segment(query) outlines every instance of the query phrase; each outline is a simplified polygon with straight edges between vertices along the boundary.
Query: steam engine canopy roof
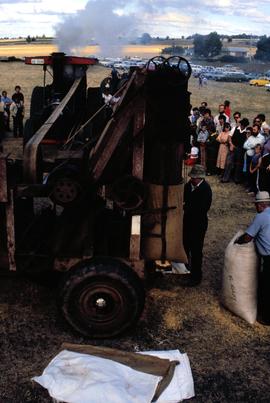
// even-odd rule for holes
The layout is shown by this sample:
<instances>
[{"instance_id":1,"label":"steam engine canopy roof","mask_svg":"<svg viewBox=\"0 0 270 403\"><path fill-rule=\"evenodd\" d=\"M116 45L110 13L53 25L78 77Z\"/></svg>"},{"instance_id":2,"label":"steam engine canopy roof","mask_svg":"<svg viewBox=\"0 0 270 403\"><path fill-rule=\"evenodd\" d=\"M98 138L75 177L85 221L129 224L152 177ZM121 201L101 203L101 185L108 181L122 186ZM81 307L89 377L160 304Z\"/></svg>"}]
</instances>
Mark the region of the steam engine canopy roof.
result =
<instances>
[{"instance_id":1,"label":"steam engine canopy roof","mask_svg":"<svg viewBox=\"0 0 270 403\"><path fill-rule=\"evenodd\" d=\"M63 57L64 61L64 64L69 65L94 65L98 63L98 59L96 58L92 58L73 56L67 56L63 53L58 52L60 53L52 53L52 55L48 56L25 57L25 64L34 65L53 65L54 59L55 57L59 56Z\"/></svg>"}]
</instances>

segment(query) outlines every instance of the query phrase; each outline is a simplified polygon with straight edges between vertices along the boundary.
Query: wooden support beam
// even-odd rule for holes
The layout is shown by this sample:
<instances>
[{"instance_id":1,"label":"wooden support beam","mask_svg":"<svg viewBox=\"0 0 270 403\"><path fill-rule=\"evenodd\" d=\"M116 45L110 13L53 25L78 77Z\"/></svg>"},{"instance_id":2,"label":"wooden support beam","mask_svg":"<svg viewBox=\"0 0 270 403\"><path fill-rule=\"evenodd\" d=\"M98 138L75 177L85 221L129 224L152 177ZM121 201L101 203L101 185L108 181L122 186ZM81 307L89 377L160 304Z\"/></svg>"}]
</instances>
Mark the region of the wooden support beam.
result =
<instances>
[{"instance_id":1,"label":"wooden support beam","mask_svg":"<svg viewBox=\"0 0 270 403\"><path fill-rule=\"evenodd\" d=\"M90 159L89 163L91 176L94 181L98 181L102 175L106 167L112 156L120 141L123 137L130 122L134 114L134 102L132 101L123 108L117 120L111 119L108 123L103 132L97 144L90 155Z\"/></svg>"},{"instance_id":2,"label":"wooden support beam","mask_svg":"<svg viewBox=\"0 0 270 403\"><path fill-rule=\"evenodd\" d=\"M15 250L15 232L14 211L14 206L13 189L9 190L9 199L8 204L7 202L5 206L6 208L6 220L7 242L7 249L8 253L9 269L11 271L16 271Z\"/></svg>"},{"instance_id":3,"label":"wooden support beam","mask_svg":"<svg viewBox=\"0 0 270 403\"><path fill-rule=\"evenodd\" d=\"M29 140L25 146L24 151L23 165L24 175L24 182L32 184L37 182L38 149L42 141L61 114L76 91L81 83L84 77L76 79L73 84L69 91L61 102L46 121L40 128L33 137Z\"/></svg>"},{"instance_id":4,"label":"wooden support beam","mask_svg":"<svg viewBox=\"0 0 270 403\"><path fill-rule=\"evenodd\" d=\"M2 154L0 157L0 202L7 203L8 201L7 178L7 168L6 164L7 164L5 155L4 157Z\"/></svg>"},{"instance_id":5,"label":"wooden support beam","mask_svg":"<svg viewBox=\"0 0 270 403\"><path fill-rule=\"evenodd\" d=\"M131 261L136 260L140 260L140 251L141 231L141 216L139 215L135 215L137 216L132 216L131 228L130 245L130 259Z\"/></svg>"},{"instance_id":6,"label":"wooden support beam","mask_svg":"<svg viewBox=\"0 0 270 403\"><path fill-rule=\"evenodd\" d=\"M144 98L140 97L137 104L136 111L134 119L134 125L133 136L134 140L133 149L133 162L132 175L143 181L144 157L144 137L142 133L145 125L145 103ZM140 260L141 238L141 216L132 216L132 222L130 240L130 260Z\"/></svg>"},{"instance_id":7,"label":"wooden support beam","mask_svg":"<svg viewBox=\"0 0 270 403\"><path fill-rule=\"evenodd\" d=\"M22 197L48 197L51 191L51 190L50 186L41 184L33 185L25 185L21 184L23 185L19 185L16 187L15 198Z\"/></svg>"},{"instance_id":8,"label":"wooden support beam","mask_svg":"<svg viewBox=\"0 0 270 403\"><path fill-rule=\"evenodd\" d=\"M103 131L96 145L92 150L89 157L89 167L92 178L95 181L99 180L120 141L124 135L128 126L133 118L137 114L142 98L141 92L142 92L144 82L146 77L145 74L139 73L135 71L132 76L123 92L119 101L115 107L113 115Z\"/></svg>"},{"instance_id":9,"label":"wooden support beam","mask_svg":"<svg viewBox=\"0 0 270 403\"><path fill-rule=\"evenodd\" d=\"M140 98L137 106L135 115L134 120L134 127L133 136L134 140L133 153L133 169L132 174L139 179L143 180L144 158L144 137L142 134L145 124L145 102L143 98Z\"/></svg>"}]
</instances>

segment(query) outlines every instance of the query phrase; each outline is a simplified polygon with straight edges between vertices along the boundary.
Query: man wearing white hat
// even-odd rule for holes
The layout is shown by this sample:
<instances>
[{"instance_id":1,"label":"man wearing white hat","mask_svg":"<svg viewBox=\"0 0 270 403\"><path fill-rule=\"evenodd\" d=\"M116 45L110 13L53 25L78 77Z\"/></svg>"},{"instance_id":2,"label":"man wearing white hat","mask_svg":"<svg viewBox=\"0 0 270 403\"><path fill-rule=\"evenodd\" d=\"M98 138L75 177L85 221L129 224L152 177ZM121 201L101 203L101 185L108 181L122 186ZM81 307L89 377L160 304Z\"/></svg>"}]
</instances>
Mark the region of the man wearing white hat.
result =
<instances>
[{"instance_id":1,"label":"man wearing white hat","mask_svg":"<svg viewBox=\"0 0 270 403\"><path fill-rule=\"evenodd\" d=\"M263 268L259 275L258 300L258 312L259 316L258 321L270 325L270 196L268 192L264 191L261 191L256 194L255 200L255 204L257 212L258 213L253 221L244 234L235 241L236 243L241 244L249 242L254 239L258 253L261 257L263 261Z\"/></svg>"}]
</instances>

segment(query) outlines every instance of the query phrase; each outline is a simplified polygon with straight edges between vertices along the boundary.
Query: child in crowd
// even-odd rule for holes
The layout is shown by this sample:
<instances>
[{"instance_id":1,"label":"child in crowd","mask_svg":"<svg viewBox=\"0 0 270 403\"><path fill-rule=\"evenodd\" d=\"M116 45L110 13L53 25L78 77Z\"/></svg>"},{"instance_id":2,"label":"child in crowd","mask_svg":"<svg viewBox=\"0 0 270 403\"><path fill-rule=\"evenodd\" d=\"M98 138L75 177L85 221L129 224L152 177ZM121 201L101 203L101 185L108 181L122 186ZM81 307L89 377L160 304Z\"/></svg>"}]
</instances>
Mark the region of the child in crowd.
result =
<instances>
[{"instance_id":1,"label":"child in crowd","mask_svg":"<svg viewBox=\"0 0 270 403\"><path fill-rule=\"evenodd\" d=\"M261 154L262 148L261 144L257 144L255 147L255 152L251 160L249 169L250 175L250 192L247 194L254 195L259 191L258 186L258 173L261 163Z\"/></svg>"},{"instance_id":2,"label":"child in crowd","mask_svg":"<svg viewBox=\"0 0 270 403\"><path fill-rule=\"evenodd\" d=\"M203 165L205 169L206 167L206 147L205 149L206 142L209 136L209 133L206 126L204 124L201 128L201 129L198 134L197 141L198 142L200 147L200 151L201 165Z\"/></svg>"},{"instance_id":3,"label":"child in crowd","mask_svg":"<svg viewBox=\"0 0 270 403\"><path fill-rule=\"evenodd\" d=\"M188 155L188 159L185 161L185 165L190 166L192 166L196 164L198 159L199 152L199 148L195 146L195 143L192 139L192 144L191 151Z\"/></svg>"}]
</instances>

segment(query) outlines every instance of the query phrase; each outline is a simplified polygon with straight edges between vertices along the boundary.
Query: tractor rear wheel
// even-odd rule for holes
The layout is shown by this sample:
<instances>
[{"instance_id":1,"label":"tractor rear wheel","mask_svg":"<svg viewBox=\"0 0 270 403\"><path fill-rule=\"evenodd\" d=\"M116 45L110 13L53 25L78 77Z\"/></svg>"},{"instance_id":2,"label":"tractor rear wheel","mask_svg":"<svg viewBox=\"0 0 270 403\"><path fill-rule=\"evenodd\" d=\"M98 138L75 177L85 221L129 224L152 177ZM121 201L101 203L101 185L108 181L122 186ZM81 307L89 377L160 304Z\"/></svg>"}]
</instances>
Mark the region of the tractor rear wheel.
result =
<instances>
[{"instance_id":1,"label":"tractor rear wheel","mask_svg":"<svg viewBox=\"0 0 270 403\"><path fill-rule=\"evenodd\" d=\"M104 258L102 259L86 261L68 272L60 291L60 299L61 309L65 318L74 329L80 333L89 337L96 338L103 338L116 336L122 333L132 326L136 324L143 310L145 297L144 287L142 282L135 272L127 265L113 258Z\"/></svg>"}]
</instances>

